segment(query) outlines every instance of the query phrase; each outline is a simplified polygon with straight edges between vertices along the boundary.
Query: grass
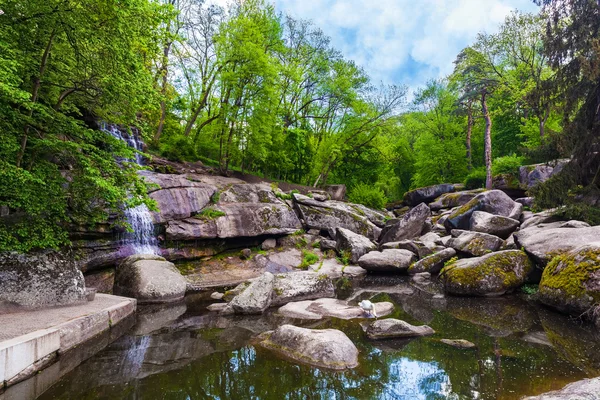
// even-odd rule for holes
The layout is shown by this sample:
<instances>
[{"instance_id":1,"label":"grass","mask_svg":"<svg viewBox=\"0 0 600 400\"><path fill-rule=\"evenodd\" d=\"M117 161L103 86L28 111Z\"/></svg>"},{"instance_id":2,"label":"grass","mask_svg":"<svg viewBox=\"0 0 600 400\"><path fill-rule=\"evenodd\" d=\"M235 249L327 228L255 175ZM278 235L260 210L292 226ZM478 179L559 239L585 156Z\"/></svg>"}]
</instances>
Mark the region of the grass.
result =
<instances>
[{"instance_id":1,"label":"grass","mask_svg":"<svg viewBox=\"0 0 600 400\"><path fill-rule=\"evenodd\" d=\"M204 209L194 216L194 218L198 219L207 220L213 220L215 219L227 215L224 212L211 207L209 207Z\"/></svg>"},{"instance_id":2,"label":"grass","mask_svg":"<svg viewBox=\"0 0 600 400\"><path fill-rule=\"evenodd\" d=\"M309 266L314 264L319 261L319 256L316 254L307 250L303 250L302 253L302 261L300 265L299 266L300 269L308 269Z\"/></svg>"},{"instance_id":3,"label":"grass","mask_svg":"<svg viewBox=\"0 0 600 400\"><path fill-rule=\"evenodd\" d=\"M349 265L350 263L351 258L351 254L349 251L345 250L343 250L337 258L338 261L345 266Z\"/></svg>"}]
</instances>

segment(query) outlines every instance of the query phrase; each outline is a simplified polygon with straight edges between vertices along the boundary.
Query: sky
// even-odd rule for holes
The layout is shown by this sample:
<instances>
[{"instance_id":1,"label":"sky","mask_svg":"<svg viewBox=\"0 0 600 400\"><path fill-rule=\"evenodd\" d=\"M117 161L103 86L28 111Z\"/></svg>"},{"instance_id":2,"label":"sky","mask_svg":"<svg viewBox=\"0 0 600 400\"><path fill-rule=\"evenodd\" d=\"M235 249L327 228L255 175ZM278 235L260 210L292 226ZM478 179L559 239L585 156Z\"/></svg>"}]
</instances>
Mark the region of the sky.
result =
<instances>
[{"instance_id":1,"label":"sky","mask_svg":"<svg viewBox=\"0 0 600 400\"><path fill-rule=\"evenodd\" d=\"M443 77L452 72L454 59L461 50L473 42L479 32L495 33L508 14L515 9L527 12L536 12L539 8L530 0L272 0L277 10L297 18L313 20L314 24L331 37L333 46L365 69L374 82L405 84L414 89L430 80Z\"/></svg>"}]
</instances>

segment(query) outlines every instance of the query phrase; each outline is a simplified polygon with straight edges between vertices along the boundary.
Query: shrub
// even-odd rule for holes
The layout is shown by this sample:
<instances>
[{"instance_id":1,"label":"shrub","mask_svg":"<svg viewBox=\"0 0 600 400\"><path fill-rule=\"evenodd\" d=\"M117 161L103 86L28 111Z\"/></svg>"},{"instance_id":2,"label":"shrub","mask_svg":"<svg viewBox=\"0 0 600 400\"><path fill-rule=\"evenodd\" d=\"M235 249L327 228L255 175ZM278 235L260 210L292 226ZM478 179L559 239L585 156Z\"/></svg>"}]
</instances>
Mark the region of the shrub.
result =
<instances>
[{"instance_id":1,"label":"shrub","mask_svg":"<svg viewBox=\"0 0 600 400\"><path fill-rule=\"evenodd\" d=\"M204 209L200 212L194 216L194 218L206 220L212 220L222 216L223 216L227 215L222 211L210 207Z\"/></svg>"},{"instance_id":2,"label":"shrub","mask_svg":"<svg viewBox=\"0 0 600 400\"><path fill-rule=\"evenodd\" d=\"M319 261L319 256L316 254L307 250L303 250L302 253L302 261L299 267L299 268L304 269L308 269L309 266Z\"/></svg>"},{"instance_id":3,"label":"shrub","mask_svg":"<svg viewBox=\"0 0 600 400\"><path fill-rule=\"evenodd\" d=\"M380 189L371 185L365 184L358 184L352 188L348 196L349 200L354 203L362 204L368 207L376 209L380 209L384 208L387 202L387 199L384 192Z\"/></svg>"},{"instance_id":4,"label":"shrub","mask_svg":"<svg viewBox=\"0 0 600 400\"><path fill-rule=\"evenodd\" d=\"M173 161L181 162L186 161L196 161L198 158L194 144L191 139L182 135L174 135L165 138L161 143L159 147L159 151L161 156Z\"/></svg>"},{"instance_id":5,"label":"shrub","mask_svg":"<svg viewBox=\"0 0 600 400\"><path fill-rule=\"evenodd\" d=\"M486 179L486 172L485 168L479 168L474 170L466 177L465 181L465 185L466 189L477 189L485 187Z\"/></svg>"},{"instance_id":6,"label":"shrub","mask_svg":"<svg viewBox=\"0 0 600 400\"><path fill-rule=\"evenodd\" d=\"M510 174L518 176L519 169L522 165L524 161L524 158L519 156L513 155L508 155L510 156L499 157L493 160L493 165L492 167L493 171L493 175L506 174Z\"/></svg>"}]
</instances>

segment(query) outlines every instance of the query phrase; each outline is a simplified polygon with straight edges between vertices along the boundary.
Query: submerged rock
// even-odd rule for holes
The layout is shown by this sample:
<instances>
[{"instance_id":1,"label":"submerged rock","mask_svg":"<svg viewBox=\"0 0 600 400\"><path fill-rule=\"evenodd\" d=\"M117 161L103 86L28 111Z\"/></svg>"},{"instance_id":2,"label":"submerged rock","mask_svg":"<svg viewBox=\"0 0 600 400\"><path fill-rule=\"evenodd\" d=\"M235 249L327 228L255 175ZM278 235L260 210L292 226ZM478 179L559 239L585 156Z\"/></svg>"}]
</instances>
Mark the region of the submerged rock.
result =
<instances>
[{"instance_id":1,"label":"submerged rock","mask_svg":"<svg viewBox=\"0 0 600 400\"><path fill-rule=\"evenodd\" d=\"M275 278L273 274L266 272L251 283L248 287L235 297L232 299L230 304L235 312L241 314L261 314L270 306L272 298Z\"/></svg>"},{"instance_id":2,"label":"submerged rock","mask_svg":"<svg viewBox=\"0 0 600 400\"><path fill-rule=\"evenodd\" d=\"M390 319L379 320L369 324L363 328L367 336L371 339L407 338L431 335L436 332L430 327L426 325L420 326L414 326L404 321L390 318Z\"/></svg>"},{"instance_id":3,"label":"submerged rock","mask_svg":"<svg viewBox=\"0 0 600 400\"><path fill-rule=\"evenodd\" d=\"M336 247L338 252L350 252L350 261L355 264L365 254L376 249L376 245L366 237L353 232L353 231L343 228L337 228L336 240L337 242Z\"/></svg>"},{"instance_id":4,"label":"submerged rock","mask_svg":"<svg viewBox=\"0 0 600 400\"><path fill-rule=\"evenodd\" d=\"M409 267L408 273L412 275L425 272L432 274L438 274L444 266L445 262L456 256L456 251L452 248L448 248L432 255L426 257L416 262Z\"/></svg>"},{"instance_id":5,"label":"submerged rock","mask_svg":"<svg viewBox=\"0 0 600 400\"><path fill-rule=\"evenodd\" d=\"M415 238L420 236L427 220L431 217L431 212L429 208L426 204L422 203L412 209L397 222L393 224L385 226L379 239L379 243L395 242L407 239Z\"/></svg>"},{"instance_id":6,"label":"submerged rock","mask_svg":"<svg viewBox=\"0 0 600 400\"><path fill-rule=\"evenodd\" d=\"M503 240L496 236L479 232L472 232L464 231L464 232L453 230L453 235L459 235L453 238L448 241L448 246L459 252L474 256L481 256L498 250L503 244Z\"/></svg>"},{"instance_id":7,"label":"submerged rock","mask_svg":"<svg viewBox=\"0 0 600 400\"><path fill-rule=\"evenodd\" d=\"M457 295L498 296L515 289L523 285L527 277L532 271L534 267L525 253L518 250L508 250L485 255L481 257L458 260L444 267L440 274L444 284L444 288L446 292Z\"/></svg>"},{"instance_id":8,"label":"submerged rock","mask_svg":"<svg viewBox=\"0 0 600 400\"><path fill-rule=\"evenodd\" d=\"M331 329L316 330L297 327L290 325L283 325L275 330L261 335L262 339L259 345L299 362L322 368L338 370L350 369L358 366L358 349L342 331Z\"/></svg>"},{"instance_id":9,"label":"submerged rock","mask_svg":"<svg viewBox=\"0 0 600 400\"><path fill-rule=\"evenodd\" d=\"M469 341L462 339L441 339L440 342L460 349L471 349L476 347L477 346L473 343Z\"/></svg>"},{"instance_id":10,"label":"submerged rock","mask_svg":"<svg viewBox=\"0 0 600 400\"><path fill-rule=\"evenodd\" d=\"M377 251L372 251L364 255L358 260L358 264L367 271L378 272L401 272L406 271L413 262L416 261L416 255L407 250L393 249L386 249L381 252Z\"/></svg>"},{"instance_id":11,"label":"submerged rock","mask_svg":"<svg viewBox=\"0 0 600 400\"><path fill-rule=\"evenodd\" d=\"M495 215L481 211L476 211L472 213L471 221L471 225L470 229L473 231L485 233L497 236L503 239L507 238L519 227L520 223L519 221L511 218Z\"/></svg>"},{"instance_id":12,"label":"submerged rock","mask_svg":"<svg viewBox=\"0 0 600 400\"><path fill-rule=\"evenodd\" d=\"M182 300L185 294L187 285L186 280L172 263L159 256L151 255L135 255L125 258L117 268L115 273L114 294L135 298L141 303L156 303Z\"/></svg>"},{"instance_id":13,"label":"submerged rock","mask_svg":"<svg viewBox=\"0 0 600 400\"><path fill-rule=\"evenodd\" d=\"M484 211L488 213L518 220L522 212L523 205L514 201L506 194L499 190L492 190L481 193L466 204L454 210L444 221L444 225L448 231L455 229L470 229L471 221L472 216L475 211Z\"/></svg>"}]
</instances>

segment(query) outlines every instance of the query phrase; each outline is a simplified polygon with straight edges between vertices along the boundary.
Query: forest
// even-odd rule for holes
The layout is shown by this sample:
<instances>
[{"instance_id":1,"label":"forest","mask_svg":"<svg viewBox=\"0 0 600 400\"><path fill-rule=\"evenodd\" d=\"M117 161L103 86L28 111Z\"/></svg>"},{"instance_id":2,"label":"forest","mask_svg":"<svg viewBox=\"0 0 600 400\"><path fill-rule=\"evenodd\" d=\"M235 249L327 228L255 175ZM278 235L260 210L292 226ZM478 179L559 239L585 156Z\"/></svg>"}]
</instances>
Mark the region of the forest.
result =
<instances>
[{"instance_id":1,"label":"forest","mask_svg":"<svg viewBox=\"0 0 600 400\"><path fill-rule=\"evenodd\" d=\"M512 13L496 33L482 33L456 56L453 73L412 91L401 82L392 85L373 81L359 65L344 57L317 25L279 13L265 0L234 1L226 9L197 0L46 0L5 0L0 10L0 233L0 250L27 250L65 245L71 227L97 223L143 202L153 206L133 164L116 160L131 158L131 149L105 132L92 128L99 120L119 124L142 135L149 155L176 161L201 162L225 174L232 169L276 180L314 186L338 183L348 185L348 200L379 208L398 200L410 189L440 183L466 183L468 188L491 187L494 175L516 173L518 166L571 157L572 161L562 172L535 190L536 207L547 208L565 204L576 218L600 221L599 211L585 204L586 200L599 198L600 162L598 139L600 135L600 2L593 0L538 0L539 14Z\"/></svg>"}]
</instances>

